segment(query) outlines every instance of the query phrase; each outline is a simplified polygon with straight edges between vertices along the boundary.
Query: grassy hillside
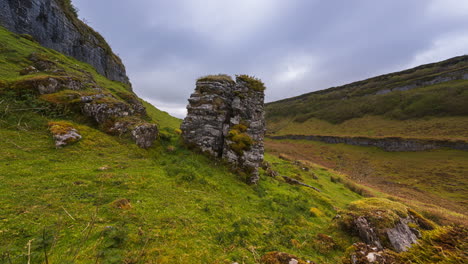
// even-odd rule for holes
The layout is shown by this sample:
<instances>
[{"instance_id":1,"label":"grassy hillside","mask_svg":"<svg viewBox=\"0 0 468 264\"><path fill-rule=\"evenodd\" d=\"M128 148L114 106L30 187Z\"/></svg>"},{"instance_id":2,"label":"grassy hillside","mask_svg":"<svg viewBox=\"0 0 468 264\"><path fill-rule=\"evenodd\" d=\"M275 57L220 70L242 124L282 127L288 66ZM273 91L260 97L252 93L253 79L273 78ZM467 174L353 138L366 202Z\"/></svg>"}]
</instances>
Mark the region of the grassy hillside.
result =
<instances>
[{"instance_id":1,"label":"grassy hillside","mask_svg":"<svg viewBox=\"0 0 468 264\"><path fill-rule=\"evenodd\" d=\"M76 111L74 103L69 100L76 91L68 90L45 96L19 86L25 80L47 78L53 73L40 72L24 76L18 73L30 64L29 55L37 53L60 66L61 72L83 81L91 75L102 91L113 95L116 100L122 100L135 95L123 84L110 81L99 75L90 66L42 47L33 41L18 36L0 28L0 183L0 263L233 263L260 263L261 256L270 251L282 251L322 263L340 263L349 246L358 239L340 227L333 218L358 204L366 205L363 194L383 195L345 180L341 175L312 163L303 163L267 154L266 159L280 175L271 178L262 169L260 184L253 186L246 185L239 176L231 172L220 162L186 149L181 142L177 130L181 121L143 101L147 111L146 121L158 123L161 133L157 143L148 149L140 149L127 137L114 136L104 133L102 127ZM77 129L83 139L63 148L56 148L48 126L50 121L67 122ZM399 256L409 264L416 259L425 261L439 256L434 246ZM281 176L287 176L321 190L288 184ZM455 229L437 228L438 233L427 233L428 239L441 237ZM446 250L451 259L460 259L464 247ZM455 230L462 242L464 231ZM392 208L381 208L386 211Z\"/></svg>"},{"instance_id":2,"label":"grassy hillside","mask_svg":"<svg viewBox=\"0 0 468 264\"><path fill-rule=\"evenodd\" d=\"M266 104L269 133L282 134L292 133L315 134L325 134L367 136L377 137L382 136L407 136L440 138L445 139L454 136L466 139L468 108L468 80L457 80L429 85L422 85L427 81L454 72L461 76L468 73L468 56L462 56L438 63L421 66L410 70L381 76L339 87L332 88ZM421 86L405 91L397 90L390 92L388 90L413 84ZM386 90L385 94L378 93Z\"/></svg>"},{"instance_id":3,"label":"grassy hillside","mask_svg":"<svg viewBox=\"0 0 468 264\"><path fill-rule=\"evenodd\" d=\"M228 171L223 164L187 150L181 145L174 129L179 127L180 121L146 103L149 120L157 123L162 133L157 144L147 150L139 149L129 138L108 135L100 130L98 125L72 110L73 105L63 104L73 90L65 90L51 96L41 96L31 90L17 90L17 84L26 79L48 77L51 73L41 72L25 76L18 73L31 63L28 57L33 53L39 53L60 66L66 74L81 78L85 72L90 73L102 89L118 98L131 93L124 84L112 82L97 74L90 66L42 47L33 41L18 36L0 28L0 182L0 262L6 263L48 263L222 263L236 261L247 263L257 263L260 256L269 251L280 250L325 263L335 263L353 239L341 231L330 227L330 221L339 209L361 197L341 184L330 182L330 172L316 166L312 172L304 172L292 163L270 156L266 157L281 174L294 177L323 190L321 194L308 188L289 185L280 178L269 178L262 174L262 182L256 186L248 186L236 175ZM65 121L71 123L83 137L80 141L64 148L56 148L48 127L49 121ZM322 250L317 236L320 232L332 235L338 246Z\"/></svg>"}]
</instances>

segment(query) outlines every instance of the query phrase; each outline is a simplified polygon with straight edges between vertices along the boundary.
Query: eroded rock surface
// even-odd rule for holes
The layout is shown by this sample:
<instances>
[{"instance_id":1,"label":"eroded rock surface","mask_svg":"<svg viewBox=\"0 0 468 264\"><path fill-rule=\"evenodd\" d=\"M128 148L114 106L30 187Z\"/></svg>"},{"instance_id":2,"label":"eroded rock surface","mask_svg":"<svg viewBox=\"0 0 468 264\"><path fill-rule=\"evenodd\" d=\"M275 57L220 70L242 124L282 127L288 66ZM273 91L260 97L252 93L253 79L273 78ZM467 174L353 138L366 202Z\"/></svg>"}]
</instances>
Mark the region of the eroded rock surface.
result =
<instances>
[{"instance_id":1,"label":"eroded rock surface","mask_svg":"<svg viewBox=\"0 0 468 264\"><path fill-rule=\"evenodd\" d=\"M240 169L248 175L247 181L254 184L259 180L258 169L263 161L264 148L263 143L265 131L264 110L264 85L257 79L242 75L238 76L234 82L230 77L222 75L202 78L197 81L195 91L189 99L188 114L181 126L185 142L214 157L223 159L236 168Z\"/></svg>"},{"instance_id":2,"label":"eroded rock surface","mask_svg":"<svg viewBox=\"0 0 468 264\"><path fill-rule=\"evenodd\" d=\"M77 132L79 131L70 124L71 123L65 122L50 122L49 125L49 130L52 134L53 137L55 141L55 144L57 148L66 146L67 145L74 143L80 140L83 137Z\"/></svg>"},{"instance_id":3,"label":"eroded rock surface","mask_svg":"<svg viewBox=\"0 0 468 264\"><path fill-rule=\"evenodd\" d=\"M82 61L90 64L101 74L112 80L130 84L129 80L126 74L125 68L121 61L112 51L109 46L101 36L78 19L64 6L64 0L23 0L19 1L5 0L0 0L0 24L9 30L16 33L23 34L29 34L43 46L53 49ZM40 63L43 65L34 65L41 71L46 68L53 66Z\"/></svg>"},{"instance_id":4,"label":"eroded rock surface","mask_svg":"<svg viewBox=\"0 0 468 264\"><path fill-rule=\"evenodd\" d=\"M138 125L134 128L133 129L131 133L133 138L138 146L145 149L151 147L154 141L157 138L158 132L157 126L154 124L144 123L146 124L142 124Z\"/></svg>"}]
</instances>

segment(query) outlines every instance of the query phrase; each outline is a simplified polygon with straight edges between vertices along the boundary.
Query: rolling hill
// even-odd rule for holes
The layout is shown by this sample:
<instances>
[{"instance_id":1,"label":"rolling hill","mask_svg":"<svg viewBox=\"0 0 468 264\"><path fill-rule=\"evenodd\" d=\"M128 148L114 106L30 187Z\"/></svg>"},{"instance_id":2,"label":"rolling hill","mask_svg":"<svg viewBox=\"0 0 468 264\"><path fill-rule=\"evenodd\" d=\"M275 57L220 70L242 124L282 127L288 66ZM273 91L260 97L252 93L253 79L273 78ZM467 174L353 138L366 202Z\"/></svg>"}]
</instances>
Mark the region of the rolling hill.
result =
<instances>
[{"instance_id":1,"label":"rolling hill","mask_svg":"<svg viewBox=\"0 0 468 264\"><path fill-rule=\"evenodd\" d=\"M287 154L299 159L309 160L334 169L346 174L355 181L386 193L397 196L404 200L420 204L424 208L435 213L434 217L446 222L459 221L465 222L466 216L454 218L445 214L437 213L435 206L463 214L467 212L466 196L468 195L466 174L468 175L466 144L468 140L468 56L460 56L440 62L420 66L412 69L380 76L338 87L334 87L266 104L268 134L270 138L266 144L268 150L278 154Z\"/></svg>"}]
</instances>

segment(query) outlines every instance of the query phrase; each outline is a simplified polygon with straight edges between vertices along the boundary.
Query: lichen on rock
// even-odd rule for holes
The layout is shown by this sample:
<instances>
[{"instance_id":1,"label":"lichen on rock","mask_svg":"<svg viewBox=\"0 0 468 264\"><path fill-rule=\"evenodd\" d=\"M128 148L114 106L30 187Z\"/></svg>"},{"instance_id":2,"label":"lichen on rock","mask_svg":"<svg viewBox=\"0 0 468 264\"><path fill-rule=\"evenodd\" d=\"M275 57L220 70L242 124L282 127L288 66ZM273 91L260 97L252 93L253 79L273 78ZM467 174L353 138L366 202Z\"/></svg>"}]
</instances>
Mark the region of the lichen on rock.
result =
<instances>
[{"instance_id":1,"label":"lichen on rock","mask_svg":"<svg viewBox=\"0 0 468 264\"><path fill-rule=\"evenodd\" d=\"M351 203L348 207L348 211L344 211L339 221L344 230L358 236L363 243L355 245L357 250L348 254L350 263L392 263L387 258L389 255L383 252L404 252L411 248L418 240L421 236L420 230L432 229L434 227L432 223L404 205L400 203L381 198L366 198Z\"/></svg>"},{"instance_id":2,"label":"lichen on rock","mask_svg":"<svg viewBox=\"0 0 468 264\"><path fill-rule=\"evenodd\" d=\"M263 142L265 132L264 111L264 84L258 79L244 75L238 75L235 82L229 75L220 74L206 76L197 80L195 92L189 97L188 114L181 126L182 135L186 143L212 156L222 159L248 175L248 182L254 184L259 180L258 170L263 160L264 149Z\"/></svg>"},{"instance_id":3,"label":"lichen on rock","mask_svg":"<svg viewBox=\"0 0 468 264\"><path fill-rule=\"evenodd\" d=\"M71 123L63 121L58 121L54 122L48 122L49 130L52 134L55 141L56 148L57 147L63 147L70 144L74 143L80 140L82 137L78 132L78 131Z\"/></svg>"}]
</instances>

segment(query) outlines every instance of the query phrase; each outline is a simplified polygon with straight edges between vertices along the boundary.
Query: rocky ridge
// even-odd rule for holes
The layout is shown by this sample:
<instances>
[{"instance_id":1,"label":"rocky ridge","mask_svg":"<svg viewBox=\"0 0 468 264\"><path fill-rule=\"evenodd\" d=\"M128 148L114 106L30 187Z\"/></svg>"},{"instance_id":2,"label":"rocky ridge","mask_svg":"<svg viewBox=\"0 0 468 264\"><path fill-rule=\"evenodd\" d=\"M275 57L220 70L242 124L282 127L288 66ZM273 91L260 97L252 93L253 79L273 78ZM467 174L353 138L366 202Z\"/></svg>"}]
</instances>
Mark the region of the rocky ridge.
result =
<instances>
[{"instance_id":1,"label":"rocky ridge","mask_svg":"<svg viewBox=\"0 0 468 264\"><path fill-rule=\"evenodd\" d=\"M468 151L468 142L460 140L455 141L443 140L417 139L393 137L379 138L357 137L322 136L320 135L283 135L279 136L269 136L269 138L280 140L285 139L319 141L331 144L340 144L340 143L359 146L371 146L378 147L386 151L423 151L442 148L448 148L466 151Z\"/></svg>"},{"instance_id":2,"label":"rocky ridge","mask_svg":"<svg viewBox=\"0 0 468 264\"><path fill-rule=\"evenodd\" d=\"M92 120L103 130L108 133L121 136L126 134L133 139L139 147L149 148L158 135L158 129L156 125L146 121L146 111L142 103L133 92L122 90L114 93L107 87L102 86L97 82L92 74L76 65L74 71L69 69L67 64L47 53L33 53L27 57L30 65L20 71L20 79L10 84L11 88L19 94L27 94L31 93L42 101L48 102L56 108L65 109L75 114L84 115ZM71 125L55 125L51 131L58 147L65 147L68 143L78 141L81 137L75 129L63 129ZM63 128L57 130L58 126Z\"/></svg>"},{"instance_id":3,"label":"rocky ridge","mask_svg":"<svg viewBox=\"0 0 468 264\"><path fill-rule=\"evenodd\" d=\"M77 17L70 8L72 8L70 2L66 0L21 0L17 1L5 0L0 0L0 24L11 31L20 34L29 34L43 46L53 49L87 63L93 66L97 72L111 80L118 81L130 85L124 66L119 57L114 54L104 38L80 20Z\"/></svg>"},{"instance_id":4,"label":"rocky ridge","mask_svg":"<svg viewBox=\"0 0 468 264\"><path fill-rule=\"evenodd\" d=\"M258 169L262 163L264 150L263 141L265 132L264 109L264 85L260 80L244 75L237 76L236 81L225 75L201 77L197 82L195 91L189 99L188 114L181 126L182 135L186 143L214 157L222 159L248 175L248 182L254 184L259 180Z\"/></svg>"}]
</instances>

